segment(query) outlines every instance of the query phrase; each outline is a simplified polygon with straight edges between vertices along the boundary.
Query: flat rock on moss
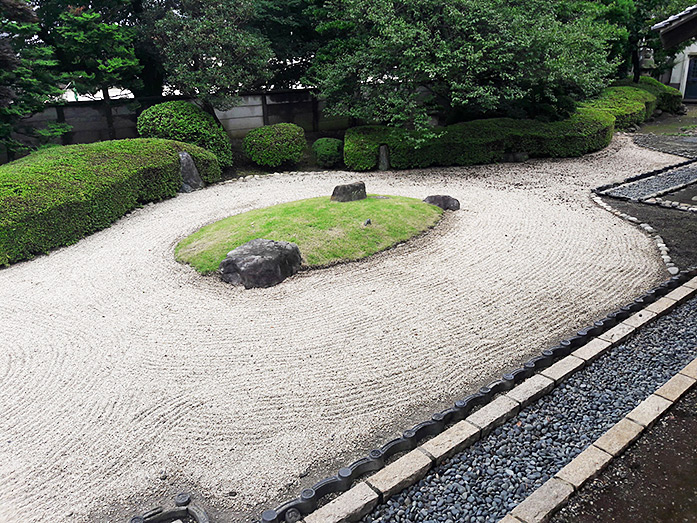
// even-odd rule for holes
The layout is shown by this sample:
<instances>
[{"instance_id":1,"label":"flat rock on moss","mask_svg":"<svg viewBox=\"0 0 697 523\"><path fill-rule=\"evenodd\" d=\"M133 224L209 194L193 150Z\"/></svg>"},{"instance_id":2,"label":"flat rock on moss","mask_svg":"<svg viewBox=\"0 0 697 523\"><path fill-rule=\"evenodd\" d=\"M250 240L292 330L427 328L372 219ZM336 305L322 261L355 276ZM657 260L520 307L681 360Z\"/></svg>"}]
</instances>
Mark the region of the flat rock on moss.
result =
<instances>
[{"instance_id":1,"label":"flat rock on moss","mask_svg":"<svg viewBox=\"0 0 697 523\"><path fill-rule=\"evenodd\" d=\"M450 210L455 211L460 209L460 204L459 200L447 195L432 195L427 197L423 201L426 203L438 206L444 210Z\"/></svg>"},{"instance_id":2,"label":"flat rock on moss","mask_svg":"<svg viewBox=\"0 0 697 523\"><path fill-rule=\"evenodd\" d=\"M331 198L332 201L344 202L360 200L367 198L365 183L361 181L343 185L339 185L334 188Z\"/></svg>"},{"instance_id":3,"label":"flat rock on moss","mask_svg":"<svg viewBox=\"0 0 697 523\"><path fill-rule=\"evenodd\" d=\"M299 271L301 264L301 254L297 245L289 242L263 239L254 239L229 252L226 258L219 266L223 281L237 285L244 285L246 289L258 287L264 288L276 285Z\"/></svg>"}]
</instances>

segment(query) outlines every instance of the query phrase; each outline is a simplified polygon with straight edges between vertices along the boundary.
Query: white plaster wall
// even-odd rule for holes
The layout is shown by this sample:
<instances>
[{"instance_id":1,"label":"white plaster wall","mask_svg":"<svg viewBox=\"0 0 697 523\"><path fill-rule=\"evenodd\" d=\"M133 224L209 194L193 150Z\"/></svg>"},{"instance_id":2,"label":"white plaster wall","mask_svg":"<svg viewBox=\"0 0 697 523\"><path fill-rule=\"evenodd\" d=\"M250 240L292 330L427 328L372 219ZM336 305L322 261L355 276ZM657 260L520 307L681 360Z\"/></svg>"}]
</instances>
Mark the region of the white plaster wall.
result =
<instances>
[{"instance_id":1,"label":"white plaster wall","mask_svg":"<svg viewBox=\"0 0 697 523\"><path fill-rule=\"evenodd\" d=\"M683 52L676 57L676 64L672 70L670 82L673 85L679 84L679 88L683 95L685 94L686 80L689 63L689 57L692 55L697 55L697 43L694 43L683 50Z\"/></svg>"}]
</instances>

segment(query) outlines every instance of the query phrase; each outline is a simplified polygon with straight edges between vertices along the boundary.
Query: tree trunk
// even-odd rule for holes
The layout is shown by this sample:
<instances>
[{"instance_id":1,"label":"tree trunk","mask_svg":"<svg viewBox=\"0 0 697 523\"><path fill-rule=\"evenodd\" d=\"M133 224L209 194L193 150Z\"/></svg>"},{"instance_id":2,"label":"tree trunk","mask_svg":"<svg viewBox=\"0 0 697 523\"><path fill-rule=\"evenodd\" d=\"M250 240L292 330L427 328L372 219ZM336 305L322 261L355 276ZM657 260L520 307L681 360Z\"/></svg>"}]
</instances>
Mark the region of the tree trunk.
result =
<instances>
[{"instance_id":1,"label":"tree trunk","mask_svg":"<svg viewBox=\"0 0 697 523\"><path fill-rule=\"evenodd\" d=\"M200 103L201 103L201 107L204 111L212 116L218 125L222 127L222 123L221 123L216 114L214 106L208 101L201 100Z\"/></svg>"},{"instance_id":2,"label":"tree trunk","mask_svg":"<svg viewBox=\"0 0 697 523\"><path fill-rule=\"evenodd\" d=\"M116 135L113 118L110 101L110 95L109 97L108 87L102 87L102 92L104 100L104 106L107 123L109 139L112 140L116 139Z\"/></svg>"},{"instance_id":3,"label":"tree trunk","mask_svg":"<svg viewBox=\"0 0 697 523\"><path fill-rule=\"evenodd\" d=\"M634 83L638 83L640 79L641 74L639 52L638 42L637 44L633 46L632 53L633 78Z\"/></svg>"}]
</instances>

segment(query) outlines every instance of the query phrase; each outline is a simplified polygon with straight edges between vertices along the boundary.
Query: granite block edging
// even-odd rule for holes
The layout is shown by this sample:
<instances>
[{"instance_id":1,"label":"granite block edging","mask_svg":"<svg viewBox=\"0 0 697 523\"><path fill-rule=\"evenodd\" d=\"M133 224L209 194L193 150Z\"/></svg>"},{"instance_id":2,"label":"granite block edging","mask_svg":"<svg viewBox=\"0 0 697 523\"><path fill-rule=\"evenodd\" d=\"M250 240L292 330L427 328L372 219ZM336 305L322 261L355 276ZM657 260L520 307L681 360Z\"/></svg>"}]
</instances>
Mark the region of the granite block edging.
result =
<instances>
[{"instance_id":1,"label":"granite block edging","mask_svg":"<svg viewBox=\"0 0 697 523\"><path fill-rule=\"evenodd\" d=\"M522 367L504 375L476 393L456 402L455 406L433 415L430 420L423 422L404 432L402 437L393 440L346 467L342 467L335 476L323 479L312 487L303 490L299 497L262 513L261 523L299 522L304 515L307 522L320 521L311 517L320 510L325 523L360 519L355 515L332 519L328 511L341 509L341 499L356 488L353 483L367 476L360 485L364 485L377 495L377 502L383 502L397 492L396 485L401 489L415 483L433 467L487 435L494 428L514 416L518 411L548 392L574 372L622 342L636 330L631 319L655 302L678 289L681 302L697 293L697 267L680 272L635 300L556 346L531 359ZM659 312L653 311L641 314L643 325L669 312L673 307L667 307ZM318 509L319 501L328 494L340 494L334 500ZM377 476L376 483L389 486L384 491L369 482ZM399 476L389 477L383 470L386 465ZM410 455L410 459L401 462L407 466L391 466ZM389 458L407 453L389 465ZM365 513L359 508L355 508L352 514ZM690 371L697 375L697 365ZM413 450L427 457L427 462ZM367 477L370 472L379 472L373 476ZM356 505L349 496L350 506ZM329 504L332 508L323 510Z\"/></svg>"},{"instance_id":2,"label":"granite block edging","mask_svg":"<svg viewBox=\"0 0 697 523\"><path fill-rule=\"evenodd\" d=\"M647 398L557 473L548 481L557 480L567 484L574 492L579 490L586 482L599 474L613 459L621 454L630 446L684 395L697 383L697 378L688 375L697 376L697 358L694 358L690 363L676 374L654 393ZM546 521L568 501L570 496L554 494L545 484L530 495L504 517L498 523L513 523L517 521L524 523L541 523Z\"/></svg>"}]
</instances>

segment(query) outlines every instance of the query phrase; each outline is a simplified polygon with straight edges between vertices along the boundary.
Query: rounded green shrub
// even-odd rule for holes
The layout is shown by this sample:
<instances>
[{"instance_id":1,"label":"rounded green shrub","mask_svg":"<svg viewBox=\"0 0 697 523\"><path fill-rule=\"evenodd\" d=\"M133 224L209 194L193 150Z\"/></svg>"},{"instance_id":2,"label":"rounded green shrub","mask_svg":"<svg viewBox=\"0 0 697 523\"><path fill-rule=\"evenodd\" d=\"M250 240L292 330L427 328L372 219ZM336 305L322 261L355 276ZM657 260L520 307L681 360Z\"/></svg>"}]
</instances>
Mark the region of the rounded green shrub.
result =
<instances>
[{"instance_id":1,"label":"rounded green shrub","mask_svg":"<svg viewBox=\"0 0 697 523\"><path fill-rule=\"evenodd\" d=\"M175 140L196 145L212 152L218 159L222 167L230 167L233 163L233 159L231 145L226 132L215 120L212 116L191 103L183 101L171 101L155 105L143 111L137 121L137 128L140 135L145 138L161 138Z\"/></svg>"},{"instance_id":2,"label":"rounded green shrub","mask_svg":"<svg viewBox=\"0 0 697 523\"><path fill-rule=\"evenodd\" d=\"M320 138L313 143L312 150L318 166L329 168L334 167L341 164L343 160L343 141L338 139L330 138Z\"/></svg>"},{"instance_id":3,"label":"rounded green shrub","mask_svg":"<svg viewBox=\"0 0 697 523\"><path fill-rule=\"evenodd\" d=\"M608 87L595 99L584 102L580 107L603 110L609 113L616 118L615 126L619 129L623 129L633 125L639 125L652 115L656 107L657 101L656 97L649 92L639 88L624 86Z\"/></svg>"},{"instance_id":4,"label":"rounded green shrub","mask_svg":"<svg viewBox=\"0 0 697 523\"><path fill-rule=\"evenodd\" d=\"M620 86L629 86L645 90L654 95L657 99L657 108L670 113L676 113L682 104L682 93L678 90L672 87L666 85L653 78L646 76L642 76L637 84L630 78L616 82L615 85Z\"/></svg>"},{"instance_id":5,"label":"rounded green shrub","mask_svg":"<svg viewBox=\"0 0 697 523\"><path fill-rule=\"evenodd\" d=\"M300 159L307 144L303 128L287 122L262 127L249 131L243 141L243 150L252 161L261 166L276 167L284 163L295 163Z\"/></svg>"}]
</instances>

